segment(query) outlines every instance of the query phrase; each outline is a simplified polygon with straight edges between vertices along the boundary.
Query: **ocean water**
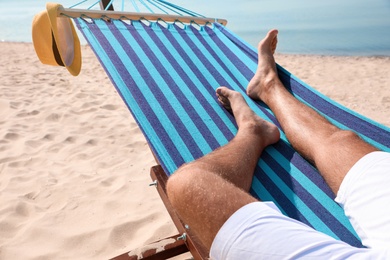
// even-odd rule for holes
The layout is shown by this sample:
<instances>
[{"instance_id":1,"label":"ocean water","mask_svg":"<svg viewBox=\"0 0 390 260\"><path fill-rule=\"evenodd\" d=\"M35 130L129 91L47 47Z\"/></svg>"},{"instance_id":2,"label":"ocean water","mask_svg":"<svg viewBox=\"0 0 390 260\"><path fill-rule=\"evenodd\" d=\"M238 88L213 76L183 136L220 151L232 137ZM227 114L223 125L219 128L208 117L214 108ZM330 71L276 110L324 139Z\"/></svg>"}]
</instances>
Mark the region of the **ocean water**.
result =
<instances>
[{"instance_id":1,"label":"ocean water","mask_svg":"<svg viewBox=\"0 0 390 260\"><path fill-rule=\"evenodd\" d=\"M169 0L171 2L209 17L224 18L228 20L228 28L237 34L254 47L270 28L279 28L279 36L278 51L283 53L364 56L390 56L390 0L346 0L342 1L334 0L321 1L303 0L203 0ZM31 23L34 15L45 8L46 0L0 0L0 41L31 42ZM61 0L60 3L66 8L79 2L79 0ZM86 8L92 5L97 0L89 0L78 7ZM125 0L125 10L132 9L131 0ZM121 8L122 0L115 0L115 4Z\"/></svg>"}]
</instances>

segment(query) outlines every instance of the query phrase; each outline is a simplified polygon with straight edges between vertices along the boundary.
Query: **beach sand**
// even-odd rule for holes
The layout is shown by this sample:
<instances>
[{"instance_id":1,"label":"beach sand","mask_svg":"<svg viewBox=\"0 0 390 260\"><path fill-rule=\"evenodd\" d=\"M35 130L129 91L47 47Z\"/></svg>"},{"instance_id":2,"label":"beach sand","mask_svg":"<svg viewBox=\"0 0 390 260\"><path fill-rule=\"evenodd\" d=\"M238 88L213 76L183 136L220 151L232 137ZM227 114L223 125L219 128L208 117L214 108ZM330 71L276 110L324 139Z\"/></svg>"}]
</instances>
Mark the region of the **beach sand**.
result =
<instances>
[{"instance_id":1,"label":"beach sand","mask_svg":"<svg viewBox=\"0 0 390 260\"><path fill-rule=\"evenodd\" d=\"M0 43L0 259L107 259L162 238L173 235L177 232L168 215L155 189L150 186L149 168L155 164L154 159L142 134L89 47L83 46L83 68L79 77L73 77L63 68L42 65L38 60L30 43ZM342 57L287 55L277 54L277 61L288 70L323 93L351 108L390 127L388 112L390 108L390 57ZM187 259L188 254L177 259Z\"/></svg>"}]
</instances>

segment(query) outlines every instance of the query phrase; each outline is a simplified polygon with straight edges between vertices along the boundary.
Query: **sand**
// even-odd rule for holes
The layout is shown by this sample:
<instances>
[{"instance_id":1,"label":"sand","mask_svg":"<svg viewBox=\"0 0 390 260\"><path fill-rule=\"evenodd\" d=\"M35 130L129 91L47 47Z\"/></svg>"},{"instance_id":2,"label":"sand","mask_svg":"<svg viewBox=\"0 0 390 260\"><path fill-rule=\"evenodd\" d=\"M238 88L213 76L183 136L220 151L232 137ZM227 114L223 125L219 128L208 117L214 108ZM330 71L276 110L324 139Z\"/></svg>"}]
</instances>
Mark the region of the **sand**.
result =
<instances>
[{"instance_id":1,"label":"sand","mask_svg":"<svg viewBox=\"0 0 390 260\"><path fill-rule=\"evenodd\" d=\"M113 87L89 47L83 46L83 69L79 77L72 77L65 69L43 65L38 61L31 43L0 43L0 259L106 259L162 238L173 235L177 232L154 188L148 186L150 182L149 170L155 163L144 138L130 114ZM277 59L281 65L323 93L351 108L390 127L390 119L387 115L390 108L390 57L343 57L284 55L278 54ZM178 258L186 259L188 255Z\"/></svg>"}]
</instances>

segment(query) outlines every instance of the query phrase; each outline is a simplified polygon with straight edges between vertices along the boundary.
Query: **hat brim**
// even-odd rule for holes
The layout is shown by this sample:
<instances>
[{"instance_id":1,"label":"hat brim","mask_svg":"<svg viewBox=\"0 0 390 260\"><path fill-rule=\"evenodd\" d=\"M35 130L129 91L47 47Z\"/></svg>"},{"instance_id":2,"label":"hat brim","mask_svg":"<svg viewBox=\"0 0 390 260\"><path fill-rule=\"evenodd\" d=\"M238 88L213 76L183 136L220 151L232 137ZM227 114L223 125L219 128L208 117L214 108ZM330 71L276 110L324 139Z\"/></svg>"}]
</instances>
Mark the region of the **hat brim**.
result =
<instances>
[{"instance_id":1,"label":"hat brim","mask_svg":"<svg viewBox=\"0 0 390 260\"><path fill-rule=\"evenodd\" d=\"M79 39L77 33L71 20L67 17L57 17L58 10L64 9L62 5L54 3L47 3L46 8L49 19L51 25L53 37L54 37L57 47L59 50L60 56L63 64L72 75L76 76L80 73L81 67L81 48ZM64 27L60 25L64 25L69 31L67 37L70 41L64 42L64 33L59 31L58 25ZM61 35L58 33L62 33Z\"/></svg>"}]
</instances>

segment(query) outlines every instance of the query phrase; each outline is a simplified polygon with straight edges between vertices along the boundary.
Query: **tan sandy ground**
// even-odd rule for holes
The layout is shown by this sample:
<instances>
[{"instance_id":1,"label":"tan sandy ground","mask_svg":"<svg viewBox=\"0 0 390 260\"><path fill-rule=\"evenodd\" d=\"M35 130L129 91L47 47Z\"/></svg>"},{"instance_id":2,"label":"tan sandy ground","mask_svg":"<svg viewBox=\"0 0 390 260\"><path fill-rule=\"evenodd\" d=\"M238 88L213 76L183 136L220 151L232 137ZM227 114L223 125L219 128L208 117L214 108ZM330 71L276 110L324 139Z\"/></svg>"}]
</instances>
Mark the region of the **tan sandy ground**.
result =
<instances>
[{"instance_id":1,"label":"tan sandy ground","mask_svg":"<svg viewBox=\"0 0 390 260\"><path fill-rule=\"evenodd\" d=\"M79 77L72 77L63 69L41 65L34 53L32 44L18 43L0 43L0 259L105 259L176 233L168 215L154 188L149 188L149 168L155 163L143 136L91 51L88 47L83 47L83 69ZM389 126L390 94L390 58L301 56L277 54L277 59L281 65L322 92L353 109Z\"/></svg>"}]
</instances>

